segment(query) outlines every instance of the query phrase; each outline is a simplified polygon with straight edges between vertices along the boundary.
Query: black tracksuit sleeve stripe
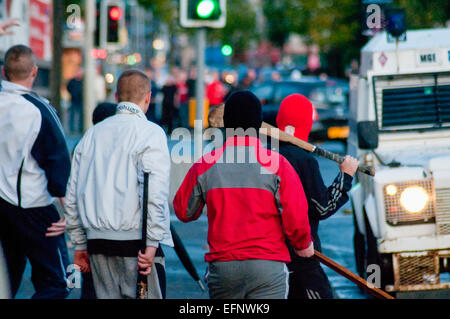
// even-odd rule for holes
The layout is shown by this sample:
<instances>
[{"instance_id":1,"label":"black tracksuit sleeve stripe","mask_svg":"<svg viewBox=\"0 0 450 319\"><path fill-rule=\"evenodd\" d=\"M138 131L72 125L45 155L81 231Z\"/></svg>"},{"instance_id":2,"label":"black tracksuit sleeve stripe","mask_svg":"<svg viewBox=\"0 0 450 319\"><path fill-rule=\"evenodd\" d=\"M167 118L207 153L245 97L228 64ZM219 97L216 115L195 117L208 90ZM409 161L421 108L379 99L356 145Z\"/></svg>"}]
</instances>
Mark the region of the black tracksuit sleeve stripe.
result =
<instances>
[{"instance_id":1,"label":"black tracksuit sleeve stripe","mask_svg":"<svg viewBox=\"0 0 450 319\"><path fill-rule=\"evenodd\" d=\"M348 201L348 196L347 192L351 189L353 178L348 174L340 172L339 173L333 182L328 188L325 186L316 160L314 159L308 161L311 172L318 172L312 176L316 182L311 183L310 202L314 205L310 208L313 209L317 218L321 220L329 217L335 213L343 205Z\"/></svg>"},{"instance_id":2,"label":"black tracksuit sleeve stripe","mask_svg":"<svg viewBox=\"0 0 450 319\"><path fill-rule=\"evenodd\" d=\"M66 192L66 188L70 172L70 157L60 122L56 115L56 112L50 105L46 104L39 99L29 94L24 94L24 98L35 105L40 111L42 119L40 131L32 147L31 154L38 164L45 172L48 183L47 188L52 197L64 197Z\"/></svg>"}]
</instances>

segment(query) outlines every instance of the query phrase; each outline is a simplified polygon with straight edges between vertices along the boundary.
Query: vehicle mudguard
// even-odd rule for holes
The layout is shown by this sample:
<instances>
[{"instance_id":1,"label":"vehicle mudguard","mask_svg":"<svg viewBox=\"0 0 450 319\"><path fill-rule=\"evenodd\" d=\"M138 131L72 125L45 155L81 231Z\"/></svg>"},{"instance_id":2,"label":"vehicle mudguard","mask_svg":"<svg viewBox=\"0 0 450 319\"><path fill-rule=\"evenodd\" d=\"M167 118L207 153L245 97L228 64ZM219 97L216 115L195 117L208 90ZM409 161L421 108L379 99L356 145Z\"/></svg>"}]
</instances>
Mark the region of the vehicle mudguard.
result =
<instances>
[{"instance_id":1,"label":"vehicle mudguard","mask_svg":"<svg viewBox=\"0 0 450 319\"><path fill-rule=\"evenodd\" d=\"M379 239L380 235L377 219L377 212L375 200L373 194L369 194L366 199L364 205L365 211L372 231L374 236Z\"/></svg>"},{"instance_id":2,"label":"vehicle mudguard","mask_svg":"<svg viewBox=\"0 0 450 319\"><path fill-rule=\"evenodd\" d=\"M361 234L365 234L364 211L363 189L359 183L357 183L357 184L353 186L349 193L350 200L352 204L352 206L356 220L359 231Z\"/></svg>"}]
</instances>

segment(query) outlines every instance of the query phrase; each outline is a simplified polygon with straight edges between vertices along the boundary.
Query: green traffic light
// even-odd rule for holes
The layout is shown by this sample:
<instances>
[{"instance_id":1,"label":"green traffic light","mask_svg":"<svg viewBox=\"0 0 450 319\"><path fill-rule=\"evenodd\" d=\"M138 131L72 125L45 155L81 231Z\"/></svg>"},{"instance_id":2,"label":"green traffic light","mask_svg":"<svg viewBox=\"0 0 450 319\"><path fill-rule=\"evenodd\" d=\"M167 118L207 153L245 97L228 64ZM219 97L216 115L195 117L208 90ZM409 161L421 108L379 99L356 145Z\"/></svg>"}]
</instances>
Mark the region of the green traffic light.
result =
<instances>
[{"instance_id":1,"label":"green traffic light","mask_svg":"<svg viewBox=\"0 0 450 319\"><path fill-rule=\"evenodd\" d=\"M215 8L215 2L214 2L211 0L203 0L198 3L196 10L198 16L202 18L209 18L212 14Z\"/></svg>"},{"instance_id":2,"label":"green traffic light","mask_svg":"<svg viewBox=\"0 0 450 319\"><path fill-rule=\"evenodd\" d=\"M135 56L133 55L129 55L127 58L127 64L132 66L136 64L137 62L137 60Z\"/></svg>"},{"instance_id":3,"label":"green traffic light","mask_svg":"<svg viewBox=\"0 0 450 319\"><path fill-rule=\"evenodd\" d=\"M232 47L229 45L223 45L221 51L224 56L229 56L231 55L233 50L232 51Z\"/></svg>"}]
</instances>

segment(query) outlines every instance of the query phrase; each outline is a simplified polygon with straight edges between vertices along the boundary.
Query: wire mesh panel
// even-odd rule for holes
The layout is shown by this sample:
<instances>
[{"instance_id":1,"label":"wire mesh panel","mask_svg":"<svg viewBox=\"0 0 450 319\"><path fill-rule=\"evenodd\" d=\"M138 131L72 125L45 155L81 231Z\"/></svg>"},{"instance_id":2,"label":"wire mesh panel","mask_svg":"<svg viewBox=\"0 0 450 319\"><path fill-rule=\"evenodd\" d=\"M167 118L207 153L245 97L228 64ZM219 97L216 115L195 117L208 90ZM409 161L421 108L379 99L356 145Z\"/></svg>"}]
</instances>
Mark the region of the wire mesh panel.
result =
<instances>
[{"instance_id":1,"label":"wire mesh panel","mask_svg":"<svg viewBox=\"0 0 450 319\"><path fill-rule=\"evenodd\" d=\"M395 285L397 287L415 285L424 285L431 284L429 285L439 284L439 259L437 253L433 252L427 252L423 253L408 253L394 254L394 263Z\"/></svg>"},{"instance_id":2,"label":"wire mesh panel","mask_svg":"<svg viewBox=\"0 0 450 319\"><path fill-rule=\"evenodd\" d=\"M436 219L437 231L438 235L446 235L450 234L450 188L443 188L439 189L436 189Z\"/></svg>"}]
</instances>

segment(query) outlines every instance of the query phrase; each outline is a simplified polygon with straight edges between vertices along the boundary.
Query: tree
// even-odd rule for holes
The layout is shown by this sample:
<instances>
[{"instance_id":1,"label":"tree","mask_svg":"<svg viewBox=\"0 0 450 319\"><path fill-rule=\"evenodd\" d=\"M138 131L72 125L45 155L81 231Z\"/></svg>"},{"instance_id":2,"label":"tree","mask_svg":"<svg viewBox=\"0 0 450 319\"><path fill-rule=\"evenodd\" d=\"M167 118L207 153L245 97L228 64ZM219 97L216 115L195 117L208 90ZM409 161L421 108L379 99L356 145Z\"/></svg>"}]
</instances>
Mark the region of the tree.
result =
<instances>
[{"instance_id":1,"label":"tree","mask_svg":"<svg viewBox=\"0 0 450 319\"><path fill-rule=\"evenodd\" d=\"M248 48L251 40L259 39L260 36L256 30L256 12L249 0L227 0L227 19L225 28L212 30L209 34L210 40L215 41L214 40L231 45L236 52L241 52Z\"/></svg>"},{"instance_id":2,"label":"tree","mask_svg":"<svg viewBox=\"0 0 450 319\"><path fill-rule=\"evenodd\" d=\"M307 43L314 43L319 45L322 51L329 56L329 62L336 64L331 72L335 75L342 75L344 67L354 58L359 59L360 49L367 40L361 33L361 0L263 0L264 13L267 20L268 32L268 38L274 43L281 46L287 38L289 32L297 33L303 36ZM450 19L450 2L446 0L396 0L393 4L406 8L408 29L427 28L442 26Z\"/></svg>"},{"instance_id":3,"label":"tree","mask_svg":"<svg viewBox=\"0 0 450 319\"><path fill-rule=\"evenodd\" d=\"M290 32L296 33L302 35L307 44L316 44L320 46L322 52L333 55L333 62L342 61L335 68L342 69L342 71L333 70L333 75L342 75L344 70L342 64L348 63L351 58L359 57L359 50L362 45L364 40L361 34L360 15L360 1L354 0L282 0L276 1L264 0L264 11L267 21L269 40L281 47L286 40Z\"/></svg>"},{"instance_id":4,"label":"tree","mask_svg":"<svg viewBox=\"0 0 450 319\"><path fill-rule=\"evenodd\" d=\"M266 31L266 35L269 41L281 48L292 31L299 28L299 14L303 14L303 13L300 1L296 0L283 0L279 1L263 0L263 11L267 22Z\"/></svg>"},{"instance_id":5,"label":"tree","mask_svg":"<svg viewBox=\"0 0 450 319\"><path fill-rule=\"evenodd\" d=\"M450 20L450 2L446 0L397 0L396 4L406 9L406 17L409 30L410 29L422 28L445 27L446 22Z\"/></svg>"},{"instance_id":6,"label":"tree","mask_svg":"<svg viewBox=\"0 0 450 319\"><path fill-rule=\"evenodd\" d=\"M169 30L173 31L178 28L178 1L168 0L137 0L138 4L147 9L150 9L152 12L154 17L161 21L169 26Z\"/></svg>"},{"instance_id":7,"label":"tree","mask_svg":"<svg viewBox=\"0 0 450 319\"><path fill-rule=\"evenodd\" d=\"M249 0L227 0L227 22L225 28L221 29L211 29L208 36L210 41L220 42L229 44L233 46L235 51L238 52L247 49L251 40L258 38L258 34L255 34L256 22L256 16L255 11ZM195 31L192 29L184 29L179 26L178 9L178 1L166 0L138 0L138 3L145 8L152 10L154 17L167 24L172 35L178 34L182 32L192 35Z\"/></svg>"}]
</instances>

